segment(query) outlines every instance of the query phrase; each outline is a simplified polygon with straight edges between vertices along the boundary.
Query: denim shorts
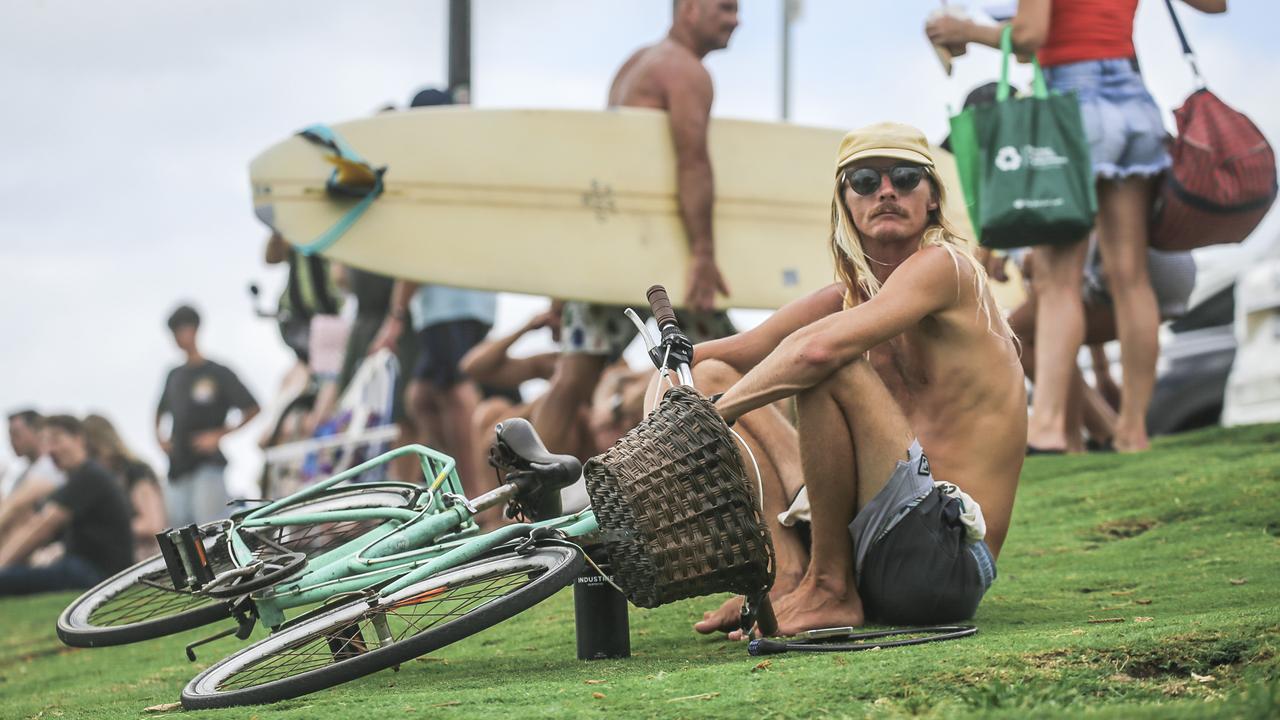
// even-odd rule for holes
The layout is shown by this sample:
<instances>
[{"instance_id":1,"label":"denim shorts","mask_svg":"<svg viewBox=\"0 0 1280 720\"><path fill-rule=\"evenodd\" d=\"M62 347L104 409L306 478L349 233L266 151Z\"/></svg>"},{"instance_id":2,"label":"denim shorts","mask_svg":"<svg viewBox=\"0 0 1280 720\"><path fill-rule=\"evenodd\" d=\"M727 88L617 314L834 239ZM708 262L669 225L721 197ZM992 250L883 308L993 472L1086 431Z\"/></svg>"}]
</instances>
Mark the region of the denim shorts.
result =
<instances>
[{"instance_id":1,"label":"denim shorts","mask_svg":"<svg viewBox=\"0 0 1280 720\"><path fill-rule=\"evenodd\" d=\"M1169 168L1171 161L1166 149L1166 133L1161 112L1146 88L1135 61L1131 59L1112 59L1077 62L1045 68L1044 73L1050 90L1065 93L1074 91L1079 99L1085 133L1090 144L1094 173L1097 178L1113 179L1134 176L1153 176Z\"/></svg>"}]
</instances>

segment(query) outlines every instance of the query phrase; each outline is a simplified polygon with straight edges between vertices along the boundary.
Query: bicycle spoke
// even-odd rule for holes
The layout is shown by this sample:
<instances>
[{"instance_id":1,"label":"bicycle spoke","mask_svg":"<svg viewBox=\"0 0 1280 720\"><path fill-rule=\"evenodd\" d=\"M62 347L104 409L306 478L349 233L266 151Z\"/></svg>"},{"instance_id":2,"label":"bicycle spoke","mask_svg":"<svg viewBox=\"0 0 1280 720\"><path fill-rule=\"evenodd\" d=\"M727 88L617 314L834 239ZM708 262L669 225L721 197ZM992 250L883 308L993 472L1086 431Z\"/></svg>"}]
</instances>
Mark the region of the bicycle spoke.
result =
<instances>
[{"instance_id":1,"label":"bicycle spoke","mask_svg":"<svg viewBox=\"0 0 1280 720\"><path fill-rule=\"evenodd\" d=\"M377 520L345 521L300 525L291 525L272 528L267 531L271 541L289 548L294 551L304 552L311 558L333 549L371 530L383 521ZM263 535L265 531L255 530L256 534ZM260 552L264 548L258 548L254 552Z\"/></svg>"},{"instance_id":2,"label":"bicycle spoke","mask_svg":"<svg viewBox=\"0 0 1280 720\"><path fill-rule=\"evenodd\" d=\"M166 571L147 576L145 580L129 587L106 603L94 610L90 617L90 622L99 627L108 627L135 623L192 609L210 603L210 599L173 589Z\"/></svg>"},{"instance_id":3,"label":"bicycle spoke","mask_svg":"<svg viewBox=\"0 0 1280 720\"><path fill-rule=\"evenodd\" d=\"M407 599L393 605L370 609L347 624L315 633L260 660L239 670L217 685L223 691L251 687L298 675L358 656L371 649L400 641L467 614L498 598L508 595L536 579L540 573L519 569L473 579L461 585L439 588ZM379 614L385 621L392 637L385 641L380 638L376 626Z\"/></svg>"}]
</instances>

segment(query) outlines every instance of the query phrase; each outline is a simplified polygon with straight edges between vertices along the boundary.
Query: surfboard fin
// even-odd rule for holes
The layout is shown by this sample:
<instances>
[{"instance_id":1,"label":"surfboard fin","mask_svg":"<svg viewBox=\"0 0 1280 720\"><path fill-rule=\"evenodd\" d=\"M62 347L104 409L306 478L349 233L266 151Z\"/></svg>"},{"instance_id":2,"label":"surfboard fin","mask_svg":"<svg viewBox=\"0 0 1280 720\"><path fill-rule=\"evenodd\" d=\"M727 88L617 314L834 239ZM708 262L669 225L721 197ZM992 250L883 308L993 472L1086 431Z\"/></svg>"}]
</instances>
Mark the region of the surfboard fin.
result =
<instances>
[{"instance_id":1,"label":"surfboard fin","mask_svg":"<svg viewBox=\"0 0 1280 720\"><path fill-rule=\"evenodd\" d=\"M325 160L336 167L336 172L332 182L338 185L348 187L367 187L373 185L377 179L376 172L368 164L347 159L334 154L324 156Z\"/></svg>"}]
</instances>

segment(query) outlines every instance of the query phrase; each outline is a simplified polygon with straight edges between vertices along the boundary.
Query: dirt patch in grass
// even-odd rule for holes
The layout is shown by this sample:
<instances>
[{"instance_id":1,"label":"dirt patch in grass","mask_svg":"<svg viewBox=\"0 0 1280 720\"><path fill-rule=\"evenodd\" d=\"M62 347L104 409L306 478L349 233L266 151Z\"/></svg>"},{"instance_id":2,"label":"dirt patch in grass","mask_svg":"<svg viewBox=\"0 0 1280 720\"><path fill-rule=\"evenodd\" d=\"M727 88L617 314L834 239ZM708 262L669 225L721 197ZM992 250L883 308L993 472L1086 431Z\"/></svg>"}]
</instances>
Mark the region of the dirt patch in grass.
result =
<instances>
[{"instance_id":1,"label":"dirt patch in grass","mask_svg":"<svg viewBox=\"0 0 1280 720\"><path fill-rule=\"evenodd\" d=\"M1145 533L1159 524L1158 520L1150 518L1130 518L1126 519L1115 520L1102 523L1092 528L1091 539L1102 541L1126 539L1136 537Z\"/></svg>"}]
</instances>

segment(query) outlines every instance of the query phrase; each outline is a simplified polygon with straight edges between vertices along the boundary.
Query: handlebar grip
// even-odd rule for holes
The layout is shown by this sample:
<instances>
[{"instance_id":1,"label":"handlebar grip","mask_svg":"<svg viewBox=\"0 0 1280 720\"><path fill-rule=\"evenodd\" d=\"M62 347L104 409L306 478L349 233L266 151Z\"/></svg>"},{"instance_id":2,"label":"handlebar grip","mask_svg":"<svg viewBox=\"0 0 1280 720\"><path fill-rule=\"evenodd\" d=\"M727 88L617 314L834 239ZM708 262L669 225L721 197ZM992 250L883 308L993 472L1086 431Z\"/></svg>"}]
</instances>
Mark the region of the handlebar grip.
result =
<instances>
[{"instance_id":1,"label":"handlebar grip","mask_svg":"<svg viewBox=\"0 0 1280 720\"><path fill-rule=\"evenodd\" d=\"M788 651L788 647L785 642L777 641L766 638L758 638L750 641L748 645L748 653L752 656L758 656L778 654L784 653Z\"/></svg>"},{"instance_id":2,"label":"handlebar grip","mask_svg":"<svg viewBox=\"0 0 1280 720\"><path fill-rule=\"evenodd\" d=\"M676 317L666 290L662 285L653 285L648 290L646 294L649 301L652 313L658 325L659 329L663 329L669 325L677 325Z\"/></svg>"}]
</instances>

